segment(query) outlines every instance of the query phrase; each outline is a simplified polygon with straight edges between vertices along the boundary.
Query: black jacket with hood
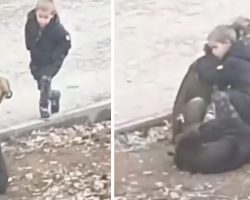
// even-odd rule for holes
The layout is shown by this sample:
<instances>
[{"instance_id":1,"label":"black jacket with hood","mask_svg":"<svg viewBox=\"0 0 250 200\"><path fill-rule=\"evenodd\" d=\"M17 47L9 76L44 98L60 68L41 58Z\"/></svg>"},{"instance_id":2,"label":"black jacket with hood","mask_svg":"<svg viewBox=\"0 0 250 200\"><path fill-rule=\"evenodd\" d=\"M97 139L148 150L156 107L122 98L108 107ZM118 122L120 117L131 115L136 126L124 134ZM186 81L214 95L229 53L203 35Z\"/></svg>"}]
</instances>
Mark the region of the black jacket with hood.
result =
<instances>
[{"instance_id":1,"label":"black jacket with hood","mask_svg":"<svg viewBox=\"0 0 250 200\"><path fill-rule=\"evenodd\" d=\"M63 26L60 22L59 17L57 14L53 17L49 24L42 30L40 28L37 21L36 17L35 8L28 13L27 20L25 26L25 41L26 47L30 52L31 61L31 65L35 66L42 74L47 75L53 77L57 73L61 66L71 47L71 41L70 36L67 30Z\"/></svg>"}]
</instances>

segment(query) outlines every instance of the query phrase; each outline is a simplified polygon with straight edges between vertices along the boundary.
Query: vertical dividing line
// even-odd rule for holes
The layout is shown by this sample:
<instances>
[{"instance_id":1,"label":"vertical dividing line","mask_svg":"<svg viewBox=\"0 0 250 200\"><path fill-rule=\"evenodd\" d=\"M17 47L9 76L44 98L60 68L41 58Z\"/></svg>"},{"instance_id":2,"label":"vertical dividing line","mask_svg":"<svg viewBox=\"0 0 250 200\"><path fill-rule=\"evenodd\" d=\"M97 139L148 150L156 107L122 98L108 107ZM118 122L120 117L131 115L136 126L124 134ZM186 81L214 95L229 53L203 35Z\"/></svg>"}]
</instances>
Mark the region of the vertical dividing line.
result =
<instances>
[{"instance_id":1,"label":"vertical dividing line","mask_svg":"<svg viewBox=\"0 0 250 200\"><path fill-rule=\"evenodd\" d=\"M115 191L115 177L114 179L115 173L115 168L114 170L115 163L115 159L114 157L115 153L114 132L114 126L115 122L114 115L114 106L115 98L114 100L115 84L115 79L114 75L115 65L114 60L115 62L115 5L114 1L116 0L111 0L111 199L115 199L114 195Z\"/></svg>"}]
</instances>

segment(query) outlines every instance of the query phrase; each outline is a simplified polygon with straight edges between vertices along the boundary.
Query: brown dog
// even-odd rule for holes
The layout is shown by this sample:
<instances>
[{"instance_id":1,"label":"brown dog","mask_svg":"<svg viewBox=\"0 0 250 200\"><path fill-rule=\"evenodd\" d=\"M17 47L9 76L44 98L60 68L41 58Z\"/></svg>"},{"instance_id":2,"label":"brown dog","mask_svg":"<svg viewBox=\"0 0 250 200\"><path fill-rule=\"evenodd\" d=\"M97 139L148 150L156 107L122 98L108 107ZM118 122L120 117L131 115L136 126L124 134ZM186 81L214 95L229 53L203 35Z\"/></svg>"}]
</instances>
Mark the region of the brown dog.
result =
<instances>
[{"instance_id":1,"label":"brown dog","mask_svg":"<svg viewBox=\"0 0 250 200\"><path fill-rule=\"evenodd\" d=\"M10 87L10 84L8 79L4 77L0 76L0 103L1 103L3 99L10 99L12 97L13 93Z\"/></svg>"}]
</instances>

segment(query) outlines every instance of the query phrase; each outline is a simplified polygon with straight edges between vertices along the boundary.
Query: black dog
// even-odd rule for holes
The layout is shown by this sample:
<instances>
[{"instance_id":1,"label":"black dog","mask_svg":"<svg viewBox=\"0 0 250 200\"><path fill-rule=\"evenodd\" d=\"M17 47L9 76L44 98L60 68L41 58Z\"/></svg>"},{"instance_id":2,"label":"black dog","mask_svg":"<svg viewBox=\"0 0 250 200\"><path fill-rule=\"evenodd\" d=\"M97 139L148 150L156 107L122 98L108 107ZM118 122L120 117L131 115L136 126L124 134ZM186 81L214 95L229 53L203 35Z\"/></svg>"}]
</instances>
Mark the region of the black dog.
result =
<instances>
[{"instance_id":1,"label":"black dog","mask_svg":"<svg viewBox=\"0 0 250 200\"><path fill-rule=\"evenodd\" d=\"M204 174L219 173L229 171L240 167L244 164L250 161L250 129L246 125L242 126L242 122L234 119L223 119L219 120L215 119L203 124L199 128L195 128L186 133L179 135L177 139L175 153L174 157L174 161L176 165L180 170L189 171L193 173L206 173ZM229 127L227 123L231 121L232 123Z\"/></svg>"}]
</instances>

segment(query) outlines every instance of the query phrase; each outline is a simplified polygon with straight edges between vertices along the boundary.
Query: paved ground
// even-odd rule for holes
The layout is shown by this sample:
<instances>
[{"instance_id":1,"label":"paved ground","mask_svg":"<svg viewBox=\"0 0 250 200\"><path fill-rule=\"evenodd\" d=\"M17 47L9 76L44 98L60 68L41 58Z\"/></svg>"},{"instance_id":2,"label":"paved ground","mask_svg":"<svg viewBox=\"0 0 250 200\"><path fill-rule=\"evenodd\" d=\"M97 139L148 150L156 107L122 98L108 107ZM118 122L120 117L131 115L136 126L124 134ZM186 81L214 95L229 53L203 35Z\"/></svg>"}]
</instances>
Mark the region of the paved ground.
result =
<instances>
[{"instance_id":1,"label":"paved ground","mask_svg":"<svg viewBox=\"0 0 250 200\"><path fill-rule=\"evenodd\" d=\"M53 87L62 90L62 111L66 111L75 108L84 106L105 99L110 98L110 6L110 0L77 0L73 1L61 0L59 6L59 12L62 20L72 36L72 48L68 57L62 69L55 79ZM14 93L14 97L10 100L4 102L1 106L1 121L0 128L7 127L27 120L39 118L38 105L38 100L39 94L36 88L36 85L31 76L28 69L29 57L24 45L24 25L26 18L26 13L33 8L35 1L29 0L17 1L19 0L4 0L0 2L1 9L0 18L0 38L1 44L0 53L1 57L0 62L0 74L9 77Z\"/></svg>"},{"instance_id":2,"label":"paved ground","mask_svg":"<svg viewBox=\"0 0 250 200\"><path fill-rule=\"evenodd\" d=\"M215 26L222 23L228 23L235 17L239 15L250 17L250 1L246 0L237 1L233 0L212 0L208 1L198 0L181 0L177 1L167 0L116 0L116 27L115 32L116 36L115 77L115 99L116 123L119 123L159 112L165 112L169 113L180 82L187 68L200 52L207 33Z\"/></svg>"}]
</instances>

